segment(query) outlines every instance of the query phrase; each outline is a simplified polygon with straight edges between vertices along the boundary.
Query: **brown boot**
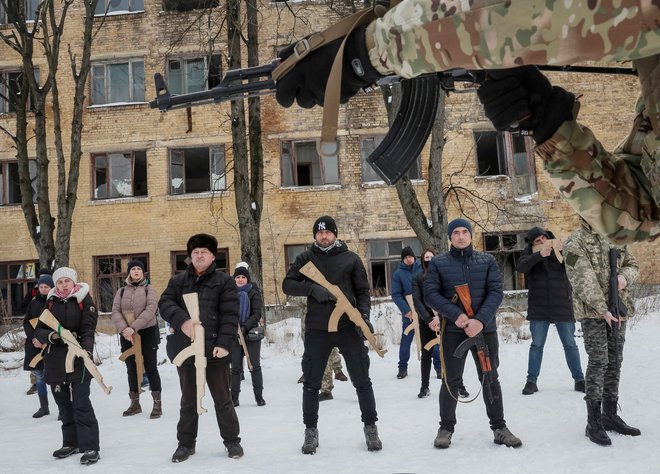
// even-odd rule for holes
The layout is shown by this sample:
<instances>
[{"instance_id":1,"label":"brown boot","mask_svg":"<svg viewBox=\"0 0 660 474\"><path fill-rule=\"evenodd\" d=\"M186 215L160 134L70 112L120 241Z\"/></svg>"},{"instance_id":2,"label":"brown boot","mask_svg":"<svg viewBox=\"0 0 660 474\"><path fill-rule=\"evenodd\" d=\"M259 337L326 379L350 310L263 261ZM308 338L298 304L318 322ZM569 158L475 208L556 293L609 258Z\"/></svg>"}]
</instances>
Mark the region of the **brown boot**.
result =
<instances>
[{"instance_id":1,"label":"brown boot","mask_svg":"<svg viewBox=\"0 0 660 474\"><path fill-rule=\"evenodd\" d=\"M153 419L160 418L162 414L161 397L161 391L152 391L151 394L153 398L153 408L149 418Z\"/></svg>"},{"instance_id":2,"label":"brown boot","mask_svg":"<svg viewBox=\"0 0 660 474\"><path fill-rule=\"evenodd\" d=\"M123 416L131 416L137 414L142 413L141 407L139 401L139 394L136 392L129 392L129 396L131 401L129 408L123 412Z\"/></svg>"}]
</instances>

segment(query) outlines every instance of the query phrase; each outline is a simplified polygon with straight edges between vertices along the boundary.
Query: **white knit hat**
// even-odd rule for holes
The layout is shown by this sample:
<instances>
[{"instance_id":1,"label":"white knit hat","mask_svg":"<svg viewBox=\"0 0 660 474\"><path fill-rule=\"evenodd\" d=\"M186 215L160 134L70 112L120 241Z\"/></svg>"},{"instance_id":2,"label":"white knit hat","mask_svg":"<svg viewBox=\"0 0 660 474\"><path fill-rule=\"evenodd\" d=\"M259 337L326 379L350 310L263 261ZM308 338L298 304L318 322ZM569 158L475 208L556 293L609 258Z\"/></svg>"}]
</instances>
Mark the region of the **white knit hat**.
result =
<instances>
[{"instance_id":1,"label":"white knit hat","mask_svg":"<svg viewBox=\"0 0 660 474\"><path fill-rule=\"evenodd\" d=\"M236 263L235 269L242 267L246 269L249 269L249 265L245 262L243 261Z\"/></svg>"},{"instance_id":2,"label":"white knit hat","mask_svg":"<svg viewBox=\"0 0 660 474\"><path fill-rule=\"evenodd\" d=\"M72 280L74 284L78 282L78 277L77 273L73 268L65 267L59 267L53 274L53 279L55 283L62 278L68 278Z\"/></svg>"}]
</instances>

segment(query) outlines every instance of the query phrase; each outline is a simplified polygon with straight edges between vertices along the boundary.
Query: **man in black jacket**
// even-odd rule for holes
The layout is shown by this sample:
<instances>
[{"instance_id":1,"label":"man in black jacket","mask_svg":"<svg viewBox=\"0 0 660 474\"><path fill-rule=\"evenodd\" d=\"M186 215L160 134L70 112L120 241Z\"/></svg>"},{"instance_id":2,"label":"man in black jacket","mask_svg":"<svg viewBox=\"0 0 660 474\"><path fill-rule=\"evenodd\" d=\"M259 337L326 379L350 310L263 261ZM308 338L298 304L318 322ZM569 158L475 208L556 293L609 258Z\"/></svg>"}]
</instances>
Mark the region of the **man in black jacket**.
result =
<instances>
[{"instance_id":1,"label":"man in black jacket","mask_svg":"<svg viewBox=\"0 0 660 474\"><path fill-rule=\"evenodd\" d=\"M458 218L448 223L448 233L451 243L450 251L431 259L424 284L424 298L427 305L438 312L447 321L442 336L446 377L440 392L440 427L433 444L436 448L445 449L450 446L456 420L456 411L458 392L462 379L466 357L458 358L453 356L456 349L465 339L482 334L489 351L492 370L490 388L492 401L484 395L486 410L494 436L494 443L518 448L523 442L510 432L505 423L501 389L498 377L498 338L496 324L496 312L503 298L502 279L501 273L492 255L475 251L472 246L472 226L467 220ZM474 317L468 318L468 311L458 298L456 286L468 283ZM474 345L471 350L482 385L484 378ZM434 320L432 330L438 330L439 322Z\"/></svg>"},{"instance_id":2,"label":"man in black jacket","mask_svg":"<svg viewBox=\"0 0 660 474\"><path fill-rule=\"evenodd\" d=\"M374 393L369 375L369 361L368 350L357 328L345 313L339 320L337 332L328 333L328 322L336 304L333 296L323 287L306 278L299 270L308 262L312 262L331 284L339 286L347 298L361 313L369 326L370 301L369 286L366 270L358 255L348 250L347 246L337 238L337 227L334 219L328 216L322 216L315 221L313 228L314 243L311 248L298 256L283 281L283 292L292 296L307 296L307 311L305 317L304 351L302 364L304 380L303 391L303 420L306 427L302 453L314 454L319 443L317 424L318 420L319 396L323 374L332 348L337 346L343 356L352 382L357 393L368 451L374 451L382 449L376 426L377 416Z\"/></svg>"},{"instance_id":3,"label":"man in black jacket","mask_svg":"<svg viewBox=\"0 0 660 474\"><path fill-rule=\"evenodd\" d=\"M585 379L581 367L579 350L575 341L575 322L572 304L572 289L568 279L563 261L559 261L557 255L561 255L561 241L554 238L554 234L539 227L534 227L528 231L526 240L528 244L517 263L516 270L525 274L528 290L528 303L527 318L529 322L532 341L529 351L527 381L521 393L530 395L538 391L537 382L542 362L544 348L550 324L554 323L563 346L567 364L573 377L575 391L585 392Z\"/></svg>"},{"instance_id":4,"label":"man in black jacket","mask_svg":"<svg viewBox=\"0 0 660 474\"><path fill-rule=\"evenodd\" d=\"M194 335L193 323L187 311L182 295L194 292L198 293L200 320L205 332L206 382L214 402L217 421L224 444L230 458L240 458L243 454L239 434L239 422L230 396L229 351L237 335L239 312L239 299L236 285L231 276L216 270L217 239L209 234L196 234L187 241L187 252L191 261L186 270L171 278L159 301L160 314L175 332L167 337L167 354L173 360L179 352L191 344L191 339ZM199 416L196 410L196 381L194 361L191 356L177 369L182 395L179 421L177 427L178 446L172 457L172 462L183 462L195 453Z\"/></svg>"}]
</instances>

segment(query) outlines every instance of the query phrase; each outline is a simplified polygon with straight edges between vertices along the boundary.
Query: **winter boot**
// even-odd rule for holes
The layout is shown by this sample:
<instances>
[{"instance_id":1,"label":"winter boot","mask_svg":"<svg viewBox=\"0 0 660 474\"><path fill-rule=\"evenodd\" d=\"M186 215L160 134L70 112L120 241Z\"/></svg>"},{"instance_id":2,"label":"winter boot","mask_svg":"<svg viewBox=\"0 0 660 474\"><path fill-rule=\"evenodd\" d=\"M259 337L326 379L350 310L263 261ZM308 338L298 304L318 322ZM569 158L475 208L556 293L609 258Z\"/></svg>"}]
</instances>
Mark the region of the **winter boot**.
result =
<instances>
[{"instance_id":1,"label":"winter boot","mask_svg":"<svg viewBox=\"0 0 660 474\"><path fill-rule=\"evenodd\" d=\"M175 451L171 459L172 463L179 463L187 460L190 456L195 454L195 448L189 448L185 446L179 445Z\"/></svg>"},{"instance_id":2,"label":"winter boot","mask_svg":"<svg viewBox=\"0 0 660 474\"><path fill-rule=\"evenodd\" d=\"M463 385L461 385L458 390L459 397L462 398L468 398L470 395L465 386Z\"/></svg>"},{"instance_id":3,"label":"winter boot","mask_svg":"<svg viewBox=\"0 0 660 474\"><path fill-rule=\"evenodd\" d=\"M31 395L37 393L37 391L36 384L32 384L30 388L26 391L26 395Z\"/></svg>"},{"instance_id":4,"label":"winter boot","mask_svg":"<svg viewBox=\"0 0 660 474\"><path fill-rule=\"evenodd\" d=\"M403 379L403 378L407 377L408 373L407 374L407 369L399 369L398 373L397 374L397 379Z\"/></svg>"},{"instance_id":5,"label":"winter boot","mask_svg":"<svg viewBox=\"0 0 660 474\"><path fill-rule=\"evenodd\" d=\"M305 380L305 378L304 374L302 375L301 375L297 382L297 383L302 384L304 384Z\"/></svg>"},{"instance_id":6,"label":"winter boot","mask_svg":"<svg viewBox=\"0 0 660 474\"><path fill-rule=\"evenodd\" d=\"M123 417L131 416L142 413L141 407L139 401L139 394L136 392L129 392L129 396L131 401L129 408L123 412Z\"/></svg>"},{"instance_id":7,"label":"winter boot","mask_svg":"<svg viewBox=\"0 0 660 474\"><path fill-rule=\"evenodd\" d=\"M365 425L364 430L365 438L368 451L378 451L382 449L382 443L378 435L377 427L374 423L373 425Z\"/></svg>"},{"instance_id":8,"label":"winter boot","mask_svg":"<svg viewBox=\"0 0 660 474\"><path fill-rule=\"evenodd\" d=\"M231 395L233 406L236 407L240 405L239 400L239 396L240 392L236 391L231 391Z\"/></svg>"},{"instance_id":9,"label":"winter boot","mask_svg":"<svg viewBox=\"0 0 660 474\"><path fill-rule=\"evenodd\" d=\"M641 431L637 428L627 425L617 414L618 398L612 398L604 397L602 403L602 426L605 431L613 431L624 435L637 436L641 435Z\"/></svg>"},{"instance_id":10,"label":"winter boot","mask_svg":"<svg viewBox=\"0 0 660 474\"><path fill-rule=\"evenodd\" d=\"M430 395L430 391L428 387L426 387L422 386L418 395L418 398L424 398L429 396Z\"/></svg>"},{"instance_id":11,"label":"winter boot","mask_svg":"<svg viewBox=\"0 0 660 474\"><path fill-rule=\"evenodd\" d=\"M66 458L74 454L77 454L79 451L77 447L65 446L63 446L63 447L53 452L53 457L61 459Z\"/></svg>"},{"instance_id":12,"label":"winter boot","mask_svg":"<svg viewBox=\"0 0 660 474\"><path fill-rule=\"evenodd\" d=\"M336 380L343 381L347 381L348 379L346 375L341 371L343 370L340 370L336 372L334 377Z\"/></svg>"},{"instance_id":13,"label":"winter boot","mask_svg":"<svg viewBox=\"0 0 660 474\"><path fill-rule=\"evenodd\" d=\"M530 395L536 392L538 392L538 388L536 383L527 381L523 389L522 390L522 394L526 395Z\"/></svg>"},{"instance_id":14,"label":"winter boot","mask_svg":"<svg viewBox=\"0 0 660 474\"><path fill-rule=\"evenodd\" d=\"M255 400L258 406L262 406L266 405L266 403L262 395L262 389L254 389L254 392Z\"/></svg>"},{"instance_id":15,"label":"winter boot","mask_svg":"<svg viewBox=\"0 0 660 474\"><path fill-rule=\"evenodd\" d=\"M32 415L33 418L40 418L50 413L49 410L48 399L47 395L39 395L40 405L40 406L39 410Z\"/></svg>"},{"instance_id":16,"label":"winter boot","mask_svg":"<svg viewBox=\"0 0 660 474\"><path fill-rule=\"evenodd\" d=\"M585 380L583 380L575 382L574 386L574 390L579 392L586 393L586 391Z\"/></svg>"},{"instance_id":17,"label":"winter boot","mask_svg":"<svg viewBox=\"0 0 660 474\"><path fill-rule=\"evenodd\" d=\"M322 401L332 400L333 398L333 396L331 392L325 392L321 391L319 394L319 399L320 403Z\"/></svg>"},{"instance_id":18,"label":"winter boot","mask_svg":"<svg viewBox=\"0 0 660 474\"><path fill-rule=\"evenodd\" d=\"M242 457L244 454L243 448L242 447L238 441L237 441L226 444L226 448L228 453L228 457L233 459L237 459Z\"/></svg>"},{"instance_id":19,"label":"winter boot","mask_svg":"<svg viewBox=\"0 0 660 474\"><path fill-rule=\"evenodd\" d=\"M306 428L304 435L304 442L301 449L303 454L315 454L316 449L319 445L319 434L317 428Z\"/></svg>"},{"instance_id":20,"label":"winter boot","mask_svg":"<svg viewBox=\"0 0 660 474\"><path fill-rule=\"evenodd\" d=\"M437 435L434 441L434 446L439 449L446 449L450 446L453 433L443 428L439 428Z\"/></svg>"},{"instance_id":21,"label":"winter boot","mask_svg":"<svg viewBox=\"0 0 660 474\"><path fill-rule=\"evenodd\" d=\"M504 427L493 430L494 434L494 443L499 445L503 445L514 448L518 447L522 445L522 441L510 432L510 431L506 426Z\"/></svg>"},{"instance_id":22,"label":"winter boot","mask_svg":"<svg viewBox=\"0 0 660 474\"><path fill-rule=\"evenodd\" d=\"M601 400L586 400L588 415L587 424L585 430L585 435L593 442L600 445L605 446L611 445L611 440L603 428L601 412Z\"/></svg>"},{"instance_id":23,"label":"winter boot","mask_svg":"<svg viewBox=\"0 0 660 474\"><path fill-rule=\"evenodd\" d=\"M160 418L162 414L161 395L161 391L152 391L151 393L153 400L153 408L150 415L150 419L155 419Z\"/></svg>"},{"instance_id":24,"label":"winter boot","mask_svg":"<svg viewBox=\"0 0 660 474\"><path fill-rule=\"evenodd\" d=\"M99 451L95 450L88 450L84 452L84 453L81 457L80 462L81 464L86 465L97 463L100 458Z\"/></svg>"}]
</instances>

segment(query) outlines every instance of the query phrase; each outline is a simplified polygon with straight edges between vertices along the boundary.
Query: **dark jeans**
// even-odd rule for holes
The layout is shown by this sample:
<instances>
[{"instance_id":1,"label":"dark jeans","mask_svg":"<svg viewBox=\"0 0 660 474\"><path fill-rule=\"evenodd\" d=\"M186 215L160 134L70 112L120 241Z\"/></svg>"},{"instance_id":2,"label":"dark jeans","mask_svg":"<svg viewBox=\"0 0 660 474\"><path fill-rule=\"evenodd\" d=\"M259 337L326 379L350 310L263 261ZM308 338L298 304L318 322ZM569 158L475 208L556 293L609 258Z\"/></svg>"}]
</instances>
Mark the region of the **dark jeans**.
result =
<instances>
[{"instance_id":1,"label":"dark jeans","mask_svg":"<svg viewBox=\"0 0 660 474\"><path fill-rule=\"evenodd\" d=\"M309 330L305 332L302 366L304 378L302 403L303 407L303 422L307 428L316 428L318 423L319 395L323 376L331 350L336 346L339 350L343 357L352 383L357 393L362 422L366 425L374 424L377 420L377 416L374 393L369 375L370 362L367 348L354 327L340 328L337 332L333 333L322 330Z\"/></svg>"},{"instance_id":2,"label":"dark jeans","mask_svg":"<svg viewBox=\"0 0 660 474\"><path fill-rule=\"evenodd\" d=\"M248 353L252 366L252 370L250 371L253 389L260 392L263 390L263 377L260 362L260 357L261 341L246 341ZM243 374L243 366L244 352L237 338L231 349L231 392L240 392L241 379Z\"/></svg>"},{"instance_id":3,"label":"dark jeans","mask_svg":"<svg viewBox=\"0 0 660 474\"><path fill-rule=\"evenodd\" d=\"M239 432L240 430L238 418L230 396L229 385L229 360L223 360L222 362L208 361L206 369L206 382L213 400L216 417L221 436L225 445L231 443L240 442ZM180 417L177 426L177 438L180 445L190 448L195 448L198 427L198 420L196 390L195 365L190 361L177 368L179 376L181 391ZM208 399L204 397L203 402Z\"/></svg>"},{"instance_id":4,"label":"dark jeans","mask_svg":"<svg viewBox=\"0 0 660 474\"><path fill-rule=\"evenodd\" d=\"M144 361L144 369L149 381L151 391L161 391L161 381L157 367L157 352L160 340L160 335L157 325L137 331L141 338L142 350L142 354ZM131 392L138 392L137 370L134 356L131 356L125 360L127 370L129 390ZM122 352L131 348L132 344L120 335L120 343Z\"/></svg>"},{"instance_id":5,"label":"dark jeans","mask_svg":"<svg viewBox=\"0 0 660 474\"><path fill-rule=\"evenodd\" d=\"M402 325L401 340L399 350L399 357L398 368L401 370L407 370L408 363L410 356L410 351L411 345L415 335L414 330L409 332L409 334L404 334L405 329L412 324L412 320L409 319L403 315L402 320Z\"/></svg>"},{"instance_id":6,"label":"dark jeans","mask_svg":"<svg viewBox=\"0 0 660 474\"><path fill-rule=\"evenodd\" d=\"M76 447L82 452L89 450L99 450L99 427L90 398L90 388L91 376L85 371L85 377L80 381L68 383L51 384L51 392L59 409L59 417L62 423L62 433L63 439L62 446Z\"/></svg>"},{"instance_id":7,"label":"dark jeans","mask_svg":"<svg viewBox=\"0 0 660 474\"><path fill-rule=\"evenodd\" d=\"M462 341L468 338L466 334L446 331L443 335L443 344L444 358L447 382L451 390L451 395L443 383L440 392L440 426L453 433L456 422L456 412L458 389L462 383L463 374L467 354L460 359L453 356L455 350ZM492 404L488 399L484 390L483 397L491 429L495 430L506 426L504 418L502 396L497 369L499 365L498 348L498 337L497 332L483 333L486 345L489 351L492 370L490 387L493 397ZM483 375L474 345L471 350L479 380L483 384Z\"/></svg>"},{"instance_id":8,"label":"dark jeans","mask_svg":"<svg viewBox=\"0 0 660 474\"><path fill-rule=\"evenodd\" d=\"M421 386L427 388L429 387L431 367L433 365L435 371L439 372L441 368L439 354L439 347L436 343L430 351L423 348L426 344L437 337L434 331L433 331L420 319L419 324L421 345L422 345L420 366L421 374Z\"/></svg>"}]
</instances>

